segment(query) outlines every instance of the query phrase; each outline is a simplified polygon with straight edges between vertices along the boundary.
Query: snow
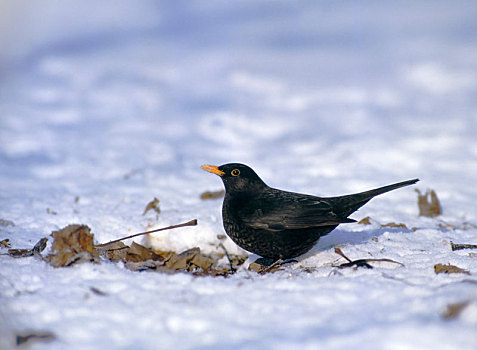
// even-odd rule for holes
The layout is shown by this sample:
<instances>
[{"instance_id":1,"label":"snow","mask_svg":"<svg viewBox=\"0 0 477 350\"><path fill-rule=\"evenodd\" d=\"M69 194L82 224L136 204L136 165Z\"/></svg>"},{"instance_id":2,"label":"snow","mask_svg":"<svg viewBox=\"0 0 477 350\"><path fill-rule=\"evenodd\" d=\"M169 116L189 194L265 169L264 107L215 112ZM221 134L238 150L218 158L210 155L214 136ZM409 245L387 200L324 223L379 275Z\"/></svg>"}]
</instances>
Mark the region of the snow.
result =
<instances>
[{"instance_id":1,"label":"snow","mask_svg":"<svg viewBox=\"0 0 477 350\"><path fill-rule=\"evenodd\" d=\"M148 242L159 248L179 251L198 246L205 253L217 252L217 235L223 234L220 212L221 200L200 201L201 192L223 188L219 178L202 171L199 165L243 162L253 167L266 183L277 188L325 196L346 194L416 177L422 179L414 188L436 190L443 206L443 216L434 219L418 217L416 194L411 186L378 197L351 216L357 220L370 215L373 225L346 224L329 234L297 263L271 274L260 275L243 269L226 279L130 271L118 263L84 264L57 269L34 257L16 259L0 254L0 348L14 348L14 335L24 331L50 331L57 337L49 342L32 342L28 349L225 349L477 349L477 260L475 250L450 250L450 242L477 244L477 102L477 5L467 1L339 2L224 2L214 1L113 3L89 1L28 3L5 1L1 5L0 66L0 219L15 223L0 226L0 239L9 238L14 248L31 248L41 238L71 223L88 224L98 242L197 218L200 225L156 234ZM350 259L389 258L405 265L382 264L373 269L337 269L334 265L346 262L332 250L337 244ZM472 275L433 273L435 263L456 265ZM453 321L441 317L449 304L471 302ZM142 216L145 206L155 197L160 199L161 213ZM404 223L417 231L379 226L388 222ZM227 239L223 244L232 255L245 253ZM442 221L457 227L441 228Z\"/></svg>"}]
</instances>

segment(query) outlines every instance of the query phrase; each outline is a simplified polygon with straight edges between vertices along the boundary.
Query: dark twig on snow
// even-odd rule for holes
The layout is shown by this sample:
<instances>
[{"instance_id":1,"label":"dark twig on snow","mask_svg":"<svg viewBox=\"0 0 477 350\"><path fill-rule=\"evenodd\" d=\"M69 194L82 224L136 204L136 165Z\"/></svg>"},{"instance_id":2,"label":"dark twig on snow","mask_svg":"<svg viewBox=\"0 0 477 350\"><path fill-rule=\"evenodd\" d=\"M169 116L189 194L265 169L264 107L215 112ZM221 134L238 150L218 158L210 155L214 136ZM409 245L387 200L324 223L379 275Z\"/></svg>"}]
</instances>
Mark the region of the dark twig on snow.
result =
<instances>
[{"instance_id":1,"label":"dark twig on snow","mask_svg":"<svg viewBox=\"0 0 477 350\"><path fill-rule=\"evenodd\" d=\"M451 247L452 251L466 249L477 249L477 244L456 244L451 241Z\"/></svg>"},{"instance_id":2,"label":"dark twig on snow","mask_svg":"<svg viewBox=\"0 0 477 350\"><path fill-rule=\"evenodd\" d=\"M228 253L228 252L225 247L221 242L219 245L219 247L221 247L223 249L228 260L230 267L231 273L235 273L236 271L236 270L233 266L232 261Z\"/></svg>"},{"instance_id":3,"label":"dark twig on snow","mask_svg":"<svg viewBox=\"0 0 477 350\"><path fill-rule=\"evenodd\" d=\"M124 237L114 240L111 241L106 243L95 245L96 248L101 247L124 240L143 235L156 232L173 229L183 227L189 226L193 226L197 225L197 220L195 219L188 222L170 226L150 231L149 231L138 233Z\"/></svg>"},{"instance_id":4,"label":"dark twig on snow","mask_svg":"<svg viewBox=\"0 0 477 350\"><path fill-rule=\"evenodd\" d=\"M349 262L336 266L339 268L354 267L352 266L361 267L365 267L369 269L373 268L374 267L368 263L379 262L386 262L393 263L397 264L401 266L405 265L401 263L394 260L385 258L377 259L364 259L352 260L347 257L341 250L340 248L335 248L335 252L347 260Z\"/></svg>"}]
</instances>

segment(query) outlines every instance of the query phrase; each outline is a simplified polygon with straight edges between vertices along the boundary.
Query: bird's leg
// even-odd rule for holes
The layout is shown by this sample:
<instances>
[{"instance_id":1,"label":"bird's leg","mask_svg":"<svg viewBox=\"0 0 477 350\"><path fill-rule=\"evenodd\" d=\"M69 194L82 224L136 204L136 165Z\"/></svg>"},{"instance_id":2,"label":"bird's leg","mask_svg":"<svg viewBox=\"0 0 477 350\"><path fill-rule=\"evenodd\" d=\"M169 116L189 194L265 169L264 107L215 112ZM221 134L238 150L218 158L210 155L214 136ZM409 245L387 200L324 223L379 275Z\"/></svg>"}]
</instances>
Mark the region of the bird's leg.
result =
<instances>
[{"instance_id":1,"label":"bird's leg","mask_svg":"<svg viewBox=\"0 0 477 350\"><path fill-rule=\"evenodd\" d=\"M268 267L274 264L277 260L271 258L267 258L261 257L254 261L254 262L262 266L267 267ZM281 260L280 258L279 260Z\"/></svg>"},{"instance_id":2,"label":"bird's leg","mask_svg":"<svg viewBox=\"0 0 477 350\"><path fill-rule=\"evenodd\" d=\"M282 265L290 263L294 263L298 261L292 258L283 260L284 259L280 259L276 260L270 258L266 258L260 257L254 262L268 268L272 267L270 266L276 267L274 266Z\"/></svg>"},{"instance_id":3,"label":"bird's leg","mask_svg":"<svg viewBox=\"0 0 477 350\"><path fill-rule=\"evenodd\" d=\"M283 262L284 261L280 258L268 266L263 268L260 272L262 274L266 273L271 271L282 264Z\"/></svg>"}]
</instances>

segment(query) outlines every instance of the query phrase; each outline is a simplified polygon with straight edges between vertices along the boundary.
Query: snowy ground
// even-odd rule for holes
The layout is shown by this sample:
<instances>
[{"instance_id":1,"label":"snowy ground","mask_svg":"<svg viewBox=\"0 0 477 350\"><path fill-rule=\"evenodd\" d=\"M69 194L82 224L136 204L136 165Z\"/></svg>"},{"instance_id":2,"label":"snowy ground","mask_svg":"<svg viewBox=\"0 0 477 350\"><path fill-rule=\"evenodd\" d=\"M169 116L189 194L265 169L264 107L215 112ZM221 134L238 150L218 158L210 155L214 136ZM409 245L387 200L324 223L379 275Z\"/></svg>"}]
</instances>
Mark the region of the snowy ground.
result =
<instances>
[{"instance_id":1,"label":"snowy ground","mask_svg":"<svg viewBox=\"0 0 477 350\"><path fill-rule=\"evenodd\" d=\"M32 349L431 349L477 349L477 252L470 250L451 251L449 242L477 244L477 9L476 3L464 1L342 2L232 2L210 1L122 3L90 1L28 4L4 0L1 15L0 90L0 240L8 238L14 248L31 248L39 239L70 223L88 224L100 243L128 234L198 218L199 226L156 234L153 242L157 248L180 250L198 246L205 252L213 252L223 231L220 215L221 200L201 201L201 192L221 189L220 179L199 169L200 165L239 161L250 165L273 187L319 195L345 194L415 177L422 179L415 188L436 190L445 213L438 219L418 217L415 192L409 187L376 198L351 217L358 219L368 216L380 223L403 223L418 230L349 224L340 226L297 263L275 273L262 276L244 269L227 279L129 271L120 264L106 262L56 269L34 257L18 259L0 255L0 349L13 347L15 333L49 330L57 338L25 345ZM345 262L331 248L337 244L349 258L391 258L406 266L384 265L374 269L339 270L331 265ZM455 265L472 273L446 275L433 273L435 263ZM448 304L470 302L453 321L443 317ZM141 216L145 205L155 197L160 198L161 214ZM232 253L242 253L230 240L224 245ZM455 228L439 228L440 219L452 224ZM93 293L92 286L107 295Z\"/></svg>"}]
</instances>

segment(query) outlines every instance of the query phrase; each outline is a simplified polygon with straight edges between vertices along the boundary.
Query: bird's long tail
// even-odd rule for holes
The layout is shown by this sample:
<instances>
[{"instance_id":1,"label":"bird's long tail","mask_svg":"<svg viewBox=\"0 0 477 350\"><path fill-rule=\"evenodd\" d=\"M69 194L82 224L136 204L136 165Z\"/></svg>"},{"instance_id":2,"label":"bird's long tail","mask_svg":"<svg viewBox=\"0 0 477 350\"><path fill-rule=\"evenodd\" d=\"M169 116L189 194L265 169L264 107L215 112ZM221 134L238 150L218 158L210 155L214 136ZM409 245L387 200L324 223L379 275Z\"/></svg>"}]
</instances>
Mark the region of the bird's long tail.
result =
<instances>
[{"instance_id":1,"label":"bird's long tail","mask_svg":"<svg viewBox=\"0 0 477 350\"><path fill-rule=\"evenodd\" d=\"M369 199L373 197L390 191L396 189L414 184L420 180L418 179L411 179L413 180L409 180L389 185L381 187L367 191L356 194L352 196L361 196L364 198L369 198Z\"/></svg>"},{"instance_id":2,"label":"bird's long tail","mask_svg":"<svg viewBox=\"0 0 477 350\"><path fill-rule=\"evenodd\" d=\"M341 204L344 209L342 215L346 217L359 208L365 204L371 199L376 196L396 189L414 184L420 180L418 179L411 179L413 180L408 180L366 191L354 194L337 197L334 199Z\"/></svg>"}]
</instances>

